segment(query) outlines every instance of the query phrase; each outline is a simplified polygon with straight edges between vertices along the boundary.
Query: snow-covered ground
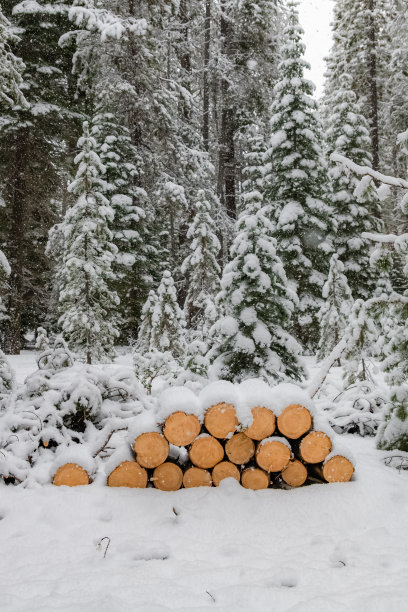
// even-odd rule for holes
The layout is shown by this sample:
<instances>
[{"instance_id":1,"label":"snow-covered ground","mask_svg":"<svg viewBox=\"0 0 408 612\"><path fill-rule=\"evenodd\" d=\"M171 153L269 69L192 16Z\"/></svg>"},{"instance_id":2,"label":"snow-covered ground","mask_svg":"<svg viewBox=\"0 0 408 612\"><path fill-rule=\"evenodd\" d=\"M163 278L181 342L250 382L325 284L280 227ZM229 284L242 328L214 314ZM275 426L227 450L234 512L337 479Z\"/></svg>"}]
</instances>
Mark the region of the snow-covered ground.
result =
<instances>
[{"instance_id":1,"label":"snow-covered ground","mask_svg":"<svg viewBox=\"0 0 408 612\"><path fill-rule=\"evenodd\" d=\"M0 609L8 612L53 610L99 612L136 611L145 612L214 610L256 612L401 612L408 610L408 521L408 474L384 466L381 453L375 449L373 439L343 435L342 442L356 457L356 478L349 484L315 485L292 491L272 490L253 492L242 489L235 481L225 481L219 488L182 490L175 493L164 493L153 489L135 490L102 488L94 485L72 489L47 486L28 491L0 484ZM35 355L25 354L12 360L20 380L35 368Z\"/></svg>"}]
</instances>

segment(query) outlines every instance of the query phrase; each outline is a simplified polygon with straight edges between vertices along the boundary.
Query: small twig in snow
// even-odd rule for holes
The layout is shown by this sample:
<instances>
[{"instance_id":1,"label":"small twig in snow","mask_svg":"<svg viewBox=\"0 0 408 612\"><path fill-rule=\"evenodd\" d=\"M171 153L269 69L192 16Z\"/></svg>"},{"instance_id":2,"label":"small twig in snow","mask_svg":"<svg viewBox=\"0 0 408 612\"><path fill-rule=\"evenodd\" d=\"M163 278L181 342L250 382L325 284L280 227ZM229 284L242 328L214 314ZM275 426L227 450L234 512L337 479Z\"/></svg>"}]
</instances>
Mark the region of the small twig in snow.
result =
<instances>
[{"instance_id":1,"label":"small twig in snow","mask_svg":"<svg viewBox=\"0 0 408 612\"><path fill-rule=\"evenodd\" d=\"M102 543L104 540L108 540L107 546L106 546L103 557L105 558L111 541L110 538L111 537L105 536L99 541L98 546L101 547Z\"/></svg>"},{"instance_id":2,"label":"small twig in snow","mask_svg":"<svg viewBox=\"0 0 408 612\"><path fill-rule=\"evenodd\" d=\"M214 596L207 590L206 591L206 592L211 598L214 603L216 603L216 600Z\"/></svg>"}]
</instances>

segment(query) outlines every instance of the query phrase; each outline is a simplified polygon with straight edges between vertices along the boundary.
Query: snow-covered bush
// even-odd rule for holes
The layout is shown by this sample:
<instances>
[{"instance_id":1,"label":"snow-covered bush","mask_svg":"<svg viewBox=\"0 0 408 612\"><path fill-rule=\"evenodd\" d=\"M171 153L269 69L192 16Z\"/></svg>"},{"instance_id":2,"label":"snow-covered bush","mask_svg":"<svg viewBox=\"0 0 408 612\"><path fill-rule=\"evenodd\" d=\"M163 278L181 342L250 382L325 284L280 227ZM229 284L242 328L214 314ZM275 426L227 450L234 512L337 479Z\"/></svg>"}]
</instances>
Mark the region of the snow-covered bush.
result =
<instances>
[{"instance_id":1,"label":"snow-covered bush","mask_svg":"<svg viewBox=\"0 0 408 612\"><path fill-rule=\"evenodd\" d=\"M50 342L48 336L47 331L41 326L37 328L36 333L36 338L35 347L38 351L43 352L49 349Z\"/></svg>"}]
</instances>

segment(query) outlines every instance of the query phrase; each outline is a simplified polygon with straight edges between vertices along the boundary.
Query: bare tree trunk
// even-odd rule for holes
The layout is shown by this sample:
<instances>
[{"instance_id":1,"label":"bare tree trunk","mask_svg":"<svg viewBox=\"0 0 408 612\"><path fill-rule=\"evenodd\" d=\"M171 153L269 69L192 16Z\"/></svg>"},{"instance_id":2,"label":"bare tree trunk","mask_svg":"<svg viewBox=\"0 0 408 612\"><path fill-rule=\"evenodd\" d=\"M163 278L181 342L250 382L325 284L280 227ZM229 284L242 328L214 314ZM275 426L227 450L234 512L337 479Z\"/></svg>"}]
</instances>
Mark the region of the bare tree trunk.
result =
<instances>
[{"instance_id":1,"label":"bare tree trunk","mask_svg":"<svg viewBox=\"0 0 408 612\"><path fill-rule=\"evenodd\" d=\"M209 90L210 86L209 79L210 50L211 34L211 0L206 0L205 26L204 39L204 56L203 91L203 124L202 131L204 147L207 152L209 151L209 115L210 111L209 98Z\"/></svg>"},{"instance_id":2,"label":"bare tree trunk","mask_svg":"<svg viewBox=\"0 0 408 612\"><path fill-rule=\"evenodd\" d=\"M235 133L235 122L234 111L228 99L230 86L227 78L222 78L221 85L221 124L220 128L218 188L218 194L222 203L226 210L229 217L236 220L236 177L235 172L236 168L234 135ZM222 13L220 26L221 30L222 46L224 56L233 62L232 51L232 25L226 16Z\"/></svg>"},{"instance_id":3,"label":"bare tree trunk","mask_svg":"<svg viewBox=\"0 0 408 612\"><path fill-rule=\"evenodd\" d=\"M9 318L6 325L5 336L5 344L6 352L13 354L19 354L21 349L22 329L21 320L23 308L24 273L24 261L27 255L25 251L26 221L27 216L26 205L27 190L26 183L26 175L28 160L29 134L27 128L20 131L16 140L16 150L14 171L10 181L11 221L10 243L8 253L11 266L11 275L9 281L10 290L7 308Z\"/></svg>"}]
</instances>

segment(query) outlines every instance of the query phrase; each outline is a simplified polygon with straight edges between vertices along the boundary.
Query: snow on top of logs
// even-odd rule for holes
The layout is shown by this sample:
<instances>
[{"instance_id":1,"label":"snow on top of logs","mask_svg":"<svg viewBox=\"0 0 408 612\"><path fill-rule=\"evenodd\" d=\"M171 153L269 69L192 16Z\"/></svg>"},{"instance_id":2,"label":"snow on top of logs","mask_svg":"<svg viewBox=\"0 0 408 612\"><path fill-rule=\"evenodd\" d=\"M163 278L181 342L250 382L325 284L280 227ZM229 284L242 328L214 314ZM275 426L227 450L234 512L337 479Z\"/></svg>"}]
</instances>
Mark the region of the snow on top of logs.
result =
<instances>
[{"instance_id":1,"label":"snow on top of logs","mask_svg":"<svg viewBox=\"0 0 408 612\"><path fill-rule=\"evenodd\" d=\"M138 415L132 420L128 430L128 438L131 445L135 442L136 438L144 433L149 433L153 432L162 433L161 428L158 422L157 416L155 411L150 410L146 410Z\"/></svg>"},{"instance_id":2,"label":"snow on top of logs","mask_svg":"<svg viewBox=\"0 0 408 612\"><path fill-rule=\"evenodd\" d=\"M162 392L158 400L157 411L157 417L159 422L164 422L166 418L175 412L183 412L186 414L192 414L198 417L201 423L203 422L203 412L200 406L200 403L197 397L193 391L186 387L177 386L166 389Z\"/></svg>"},{"instance_id":3,"label":"snow on top of logs","mask_svg":"<svg viewBox=\"0 0 408 612\"><path fill-rule=\"evenodd\" d=\"M205 412L211 406L221 403L231 404L236 407L239 405L239 399L238 386L228 381L220 380L211 383L202 389L199 395L199 399L201 410Z\"/></svg>"},{"instance_id":4,"label":"snow on top of logs","mask_svg":"<svg viewBox=\"0 0 408 612\"><path fill-rule=\"evenodd\" d=\"M274 436L267 438L259 442L259 447L260 447L266 444L274 442L278 442L284 444L291 452L291 457L292 455L292 448L290 443L286 438L277 436Z\"/></svg>"},{"instance_id":5,"label":"snow on top of logs","mask_svg":"<svg viewBox=\"0 0 408 612\"><path fill-rule=\"evenodd\" d=\"M248 379L239 384L238 390L239 396L238 417L241 424L245 427L251 427L253 420L252 409L255 407L264 407L272 411L275 413L275 403L271 387L261 379Z\"/></svg>"},{"instance_id":6,"label":"snow on top of logs","mask_svg":"<svg viewBox=\"0 0 408 612\"><path fill-rule=\"evenodd\" d=\"M299 405L304 407L309 410L313 418L315 417L315 410L314 403L307 391L296 385L291 383L283 383L271 388L271 401L273 404L273 411L278 418L283 410L290 405Z\"/></svg>"},{"instance_id":7,"label":"snow on top of logs","mask_svg":"<svg viewBox=\"0 0 408 612\"><path fill-rule=\"evenodd\" d=\"M352 463L355 468L356 464L356 460L353 454L347 449L343 446L337 443L337 441L333 441L333 430L331 435L332 439L332 450L329 455L327 455L323 463L324 465L329 461L335 457L343 457Z\"/></svg>"},{"instance_id":8,"label":"snow on top of logs","mask_svg":"<svg viewBox=\"0 0 408 612\"><path fill-rule=\"evenodd\" d=\"M54 473L60 467L66 464L74 464L84 469L89 475L93 475L96 470L96 463L86 444L76 444L74 445L57 449L55 456L50 464L50 470Z\"/></svg>"},{"instance_id":9,"label":"snow on top of logs","mask_svg":"<svg viewBox=\"0 0 408 612\"><path fill-rule=\"evenodd\" d=\"M104 464L104 470L106 475L108 476L121 464L126 461L134 461L134 457L129 446L123 444L123 447L116 449L113 453L107 460Z\"/></svg>"}]
</instances>

